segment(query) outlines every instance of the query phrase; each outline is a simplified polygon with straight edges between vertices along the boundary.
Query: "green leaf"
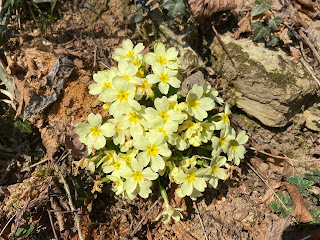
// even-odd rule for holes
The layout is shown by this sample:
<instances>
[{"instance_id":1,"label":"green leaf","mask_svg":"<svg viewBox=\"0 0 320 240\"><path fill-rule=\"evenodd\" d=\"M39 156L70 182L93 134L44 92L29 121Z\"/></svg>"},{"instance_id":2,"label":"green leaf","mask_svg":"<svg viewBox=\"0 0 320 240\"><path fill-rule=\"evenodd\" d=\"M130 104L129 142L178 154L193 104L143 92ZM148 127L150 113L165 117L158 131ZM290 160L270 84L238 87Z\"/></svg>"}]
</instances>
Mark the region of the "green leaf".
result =
<instances>
[{"instance_id":1,"label":"green leaf","mask_svg":"<svg viewBox=\"0 0 320 240\"><path fill-rule=\"evenodd\" d=\"M186 7L183 0L165 0L161 6L164 9L168 10L168 23L170 27L174 22L174 18L176 14L186 15Z\"/></svg>"},{"instance_id":2,"label":"green leaf","mask_svg":"<svg viewBox=\"0 0 320 240\"><path fill-rule=\"evenodd\" d=\"M291 177L287 179L288 182L293 184L296 185L300 192L303 196L307 197L309 195L303 190L307 189L311 189L314 182L310 181L306 179L304 179L299 175L296 174L294 177Z\"/></svg>"},{"instance_id":3,"label":"green leaf","mask_svg":"<svg viewBox=\"0 0 320 240\"><path fill-rule=\"evenodd\" d=\"M256 22L252 24L253 29L255 30L253 36L253 41L257 41L264 38L265 37L269 37L271 34L270 28L266 26L261 22Z\"/></svg>"},{"instance_id":4,"label":"green leaf","mask_svg":"<svg viewBox=\"0 0 320 240\"><path fill-rule=\"evenodd\" d=\"M256 0L251 11L251 16L253 17L259 15L269 9L270 9L272 2L270 2L262 0Z\"/></svg>"},{"instance_id":5,"label":"green leaf","mask_svg":"<svg viewBox=\"0 0 320 240\"><path fill-rule=\"evenodd\" d=\"M32 131L31 126L30 126L28 121L23 121L25 122L19 121L14 121L13 127L19 131L19 132L24 133L32 133Z\"/></svg>"},{"instance_id":6,"label":"green leaf","mask_svg":"<svg viewBox=\"0 0 320 240\"><path fill-rule=\"evenodd\" d=\"M320 183L320 171L318 169L314 169L312 175L311 173L307 173L305 174L305 178L316 183Z\"/></svg>"},{"instance_id":7,"label":"green leaf","mask_svg":"<svg viewBox=\"0 0 320 240\"><path fill-rule=\"evenodd\" d=\"M269 20L268 25L270 29L274 31L278 31L280 29L278 28L281 23L283 22L281 18L277 16L274 18Z\"/></svg>"},{"instance_id":8,"label":"green leaf","mask_svg":"<svg viewBox=\"0 0 320 240\"><path fill-rule=\"evenodd\" d=\"M31 234L35 227L33 225L29 225L25 228L18 228L15 234L16 237L21 237L19 238L23 239L27 237Z\"/></svg>"},{"instance_id":9,"label":"green leaf","mask_svg":"<svg viewBox=\"0 0 320 240\"><path fill-rule=\"evenodd\" d=\"M275 35L271 35L271 36L270 40L266 43L266 47L267 45L268 47L277 45L279 41L279 37L278 39Z\"/></svg>"}]
</instances>

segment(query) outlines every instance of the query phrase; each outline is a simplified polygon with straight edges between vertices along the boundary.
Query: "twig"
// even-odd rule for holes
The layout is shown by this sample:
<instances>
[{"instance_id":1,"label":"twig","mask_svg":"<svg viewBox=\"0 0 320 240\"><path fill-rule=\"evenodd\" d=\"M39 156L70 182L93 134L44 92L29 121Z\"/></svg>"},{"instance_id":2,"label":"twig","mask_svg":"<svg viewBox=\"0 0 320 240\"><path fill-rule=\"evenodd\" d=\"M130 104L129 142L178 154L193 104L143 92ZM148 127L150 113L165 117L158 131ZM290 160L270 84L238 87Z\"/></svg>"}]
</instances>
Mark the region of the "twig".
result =
<instances>
[{"instance_id":1,"label":"twig","mask_svg":"<svg viewBox=\"0 0 320 240\"><path fill-rule=\"evenodd\" d=\"M214 26L213 24L212 27L212 28L215 33L218 40L220 44L226 53L231 62L233 66L235 66L234 61L233 63L232 57L228 49L220 37L219 33L217 31Z\"/></svg>"},{"instance_id":2,"label":"twig","mask_svg":"<svg viewBox=\"0 0 320 240\"><path fill-rule=\"evenodd\" d=\"M58 240L59 240L57 234L55 230L54 225L51 214L49 210L47 210L49 217L50 222L54 235L55 239Z\"/></svg>"},{"instance_id":3,"label":"twig","mask_svg":"<svg viewBox=\"0 0 320 240\"><path fill-rule=\"evenodd\" d=\"M151 206L143 217L135 228L134 231L130 234L131 238L132 236L133 238L136 233L138 229L142 223L154 207L158 204L159 200L158 198L158 200L154 202L152 206Z\"/></svg>"},{"instance_id":4,"label":"twig","mask_svg":"<svg viewBox=\"0 0 320 240\"><path fill-rule=\"evenodd\" d=\"M36 163L31 165L31 166L28 167L31 168L32 168L37 166L48 161L48 158L47 158L45 159L44 159Z\"/></svg>"},{"instance_id":5,"label":"twig","mask_svg":"<svg viewBox=\"0 0 320 240\"><path fill-rule=\"evenodd\" d=\"M262 154L272 157L285 160L300 162L310 162L319 161L319 159L303 160L299 160L286 157L274 155L261 150L258 150L252 147L249 147L250 150L256 151Z\"/></svg>"},{"instance_id":6,"label":"twig","mask_svg":"<svg viewBox=\"0 0 320 240\"><path fill-rule=\"evenodd\" d=\"M320 88L320 82L315 75L311 69L306 61L302 58L299 59L299 60L308 71L319 86Z\"/></svg>"},{"instance_id":7,"label":"twig","mask_svg":"<svg viewBox=\"0 0 320 240\"><path fill-rule=\"evenodd\" d=\"M304 33L301 28L298 31L300 35L304 40L310 48L315 56L318 62L319 64L320 62L320 56L318 52L315 48L311 42Z\"/></svg>"},{"instance_id":8,"label":"twig","mask_svg":"<svg viewBox=\"0 0 320 240\"><path fill-rule=\"evenodd\" d=\"M78 232L79 238L80 240L84 240L81 229L80 220L72 201L72 199L69 187L65 179L59 169L57 165L54 165L56 171L58 172L61 179L63 183L65 191L66 191L69 202L70 207L73 212L74 216L75 224Z\"/></svg>"},{"instance_id":9,"label":"twig","mask_svg":"<svg viewBox=\"0 0 320 240\"><path fill-rule=\"evenodd\" d=\"M288 210L284 203L283 202L280 198L271 187L266 180L265 181L262 177L254 168L249 162L248 165L251 169L265 184L272 192L276 198L280 201L280 204L284 207L287 212L288 212Z\"/></svg>"},{"instance_id":10,"label":"twig","mask_svg":"<svg viewBox=\"0 0 320 240\"><path fill-rule=\"evenodd\" d=\"M16 212L9 220L4 227L0 233L0 237L1 236L7 227L16 215Z\"/></svg>"},{"instance_id":11,"label":"twig","mask_svg":"<svg viewBox=\"0 0 320 240\"><path fill-rule=\"evenodd\" d=\"M208 237L206 233L202 219L200 213L198 209L197 203L195 202L193 202L193 205L197 212L200 222L201 225L205 236L206 240L208 240Z\"/></svg>"}]
</instances>

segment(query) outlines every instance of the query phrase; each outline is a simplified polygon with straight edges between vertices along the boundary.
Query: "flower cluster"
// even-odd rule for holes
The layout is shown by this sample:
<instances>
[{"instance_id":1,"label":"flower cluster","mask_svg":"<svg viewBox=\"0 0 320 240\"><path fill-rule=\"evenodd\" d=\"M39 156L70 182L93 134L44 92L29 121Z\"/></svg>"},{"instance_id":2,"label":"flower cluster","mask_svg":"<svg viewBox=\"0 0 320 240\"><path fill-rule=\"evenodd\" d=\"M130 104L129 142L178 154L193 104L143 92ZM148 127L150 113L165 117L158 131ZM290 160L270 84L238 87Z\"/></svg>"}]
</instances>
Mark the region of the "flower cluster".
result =
<instances>
[{"instance_id":1,"label":"flower cluster","mask_svg":"<svg viewBox=\"0 0 320 240\"><path fill-rule=\"evenodd\" d=\"M224 112L208 117L211 110L224 103L216 91L207 83L203 86L194 85L185 98L176 94L181 85L180 64L177 50L173 47L166 49L163 43L155 44L154 51L143 55L144 46L140 43L135 46L129 39L122 42L122 48L116 48L113 57L118 63L117 68L113 67L106 71L101 71L92 76L95 82L89 86L90 94L97 95L104 104L103 109L108 111L111 117L103 121L101 115L91 113L88 117L88 123L78 123L75 127L75 131L80 137L80 141L87 145L89 154L96 150L94 157L79 161L78 166L85 167L93 172L100 169L107 175L105 179L113 183L113 189L117 195L121 194L127 198L133 199L138 195L143 198L147 198L151 192L152 183L161 176L168 176L171 181L180 185L176 193L181 197L188 196L195 200L208 186L216 188L220 179L224 180L228 177L227 170L231 161L237 166L244 157L245 149L243 145L247 142L248 138L244 131L237 133L231 128L229 119L231 112L227 103ZM166 214L180 220L182 216L168 206Z\"/></svg>"}]
</instances>

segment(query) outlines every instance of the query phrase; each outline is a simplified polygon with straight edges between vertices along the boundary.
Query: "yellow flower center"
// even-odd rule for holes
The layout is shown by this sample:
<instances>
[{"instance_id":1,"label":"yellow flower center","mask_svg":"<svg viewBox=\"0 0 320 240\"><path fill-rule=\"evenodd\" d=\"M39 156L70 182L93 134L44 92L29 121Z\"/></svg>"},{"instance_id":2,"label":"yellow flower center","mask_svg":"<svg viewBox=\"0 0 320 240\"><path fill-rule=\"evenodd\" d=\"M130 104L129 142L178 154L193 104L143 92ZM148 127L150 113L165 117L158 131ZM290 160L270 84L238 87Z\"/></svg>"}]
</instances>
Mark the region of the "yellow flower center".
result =
<instances>
[{"instance_id":1,"label":"yellow flower center","mask_svg":"<svg viewBox=\"0 0 320 240\"><path fill-rule=\"evenodd\" d=\"M141 121L141 118L138 114L134 112L130 112L129 115L130 113L130 118L129 116L128 121L130 121L134 123L136 125L137 124L140 119Z\"/></svg>"},{"instance_id":2,"label":"yellow flower center","mask_svg":"<svg viewBox=\"0 0 320 240\"><path fill-rule=\"evenodd\" d=\"M161 56L160 56L158 57L157 58L157 62L161 64L162 65L166 65L167 63L167 59Z\"/></svg>"},{"instance_id":3,"label":"yellow flower center","mask_svg":"<svg viewBox=\"0 0 320 240\"><path fill-rule=\"evenodd\" d=\"M142 82L141 88L145 90L149 90L148 89L150 85L145 78Z\"/></svg>"},{"instance_id":4,"label":"yellow flower center","mask_svg":"<svg viewBox=\"0 0 320 240\"><path fill-rule=\"evenodd\" d=\"M144 71L141 69L139 69L136 74L137 77L142 78L144 77Z\"/></svg>"},{"instance_id":5,"label":"yellow flower center","mask_svg":"<svg viewBox=\"0 0 320 240\"><path fill-rule=\"evenodd\" d=\"M194 173L189 173L186 177L187 182L189 183L197 180L195 178L196 174Z\"/></svg>"},{"instance_id":6,"label":"yellow flower center","mask_svg":"<svg viewBox=\"0 0 320 240\"><path fill-rule=\"evenodd\" d=\"M110 164L111 165L113 163L114 159L114 157L112 153L108 153L104 158L105 158L106 162L108 162L108 166Z\"/></svg>"},{"instance_id":7,"label":"yellow flower center","mask_svg":"<svg viewBox=\"0 0 320 240\"><path fill-rule=\"evenodd\" d=\"M159 78L162 83L166 83L167 82L170 80L167 72L166 74L165 74L161 72Z\"/></svg>"},{"instance_id":8,"label":"yellow flower center","mask_svg":"<svg viewBox=\"0 0 320 240\"><path fill-rule=\"evenodd\" d=\"M154 157L155 158L157 154L160 150L161 149L157 148L155 144L153 144L151 145L146 147L147 149L147 155L150 156Z\"/></svg>"},{"instance_id":9,"label":"yellow flower center","mask_svg":"<svg viewBox=\"0 0 320 240\"><path fill-rule=\"evenodd\" d=\"M122 75L129 83L130 79L129 75L125 74Z\"/></svg>"},{"instance_id":10,"label":"yellow flower center","mask_svg":"<svg viewBox=\"0 0 320 240\"><path fill-rule=\"evenodd\" d=\"M125 56L128 58L131 56L134 56L134 51L130 51L130 49Z\"/></svg>"},{"instance_id":11,"label":"yellow flower center","mask_svg":"<svg viewBox=\"0 0 320 240\"><path fill-rule=\"evenodd\" d=\"M115 129L116 129L118 133L122 131L121 130L119 127L119 124L117 124L115 125Z\"/></svg>"},{"instance_id":12,"label":"yellow flower center","mask_svg":"<svg viewBox=\"0 0 320 240\"><path fill-rule=\"evenodd\" d=\"M227 112L226 114L222 114L222 121L226 123L229 123L229 116L228 118L229 114Z\"/></svg>"},{"instance_id":13,"label":"yellow flower center","mask_svg":"<svg viewBox=\"0 0 320 240\"><path fill-rule=\"evenodd\" d=\"M116 181L115 184L117 186L121 185L120 184L120 181Z\"/></svg>"},{"instance_id":14,"label":"yellow flower center","mask_svg":"<svg viewBox=\"0 0 320 240\"><path fill-rule=\"evenodd\" d=\"M162 128L160 128L159 127L158 132L162 132L166 138L167 136L168 138L168 135L166 131Z\"/></svg>"},{"instance_id":15,"label":"yellow flower center","mask_svg":"<svg viewBox=\"0 0 320 240\"><path fill-rule=\"evenodd\" d=\"M126 162L127 163L129 163L127 164L131 163L131 157L129 156L125 156L124 159Z\"/></svg>"},{"instance_id":16,"label":"yellow flower center","mask_svg":"<svg viewBox=\"0 0 320 240\"><path fill-rule=\"evenodd\" d=\"M212 167L212 175L215 175L216 171L217 173L218 167L219 166L216 166Z\"/></svg>"},{"instance_id":17,"label":"yellow flower center","mask_svg":"<svg viewBox=\"0 0 320 240\"><path fill-rule=\"evenodd\" d=\"M96 126L95 126L91 128L90 129L90 130L92 134L92 136L96 136L99 137L101 133L101 131L99 128L98 130Z\"/></svg>"},{"instance_id":18,"label":"yellow flower center","mask_svg":"<svg viewBox=\"0 0 320 240\"><path fill-rule=\"evenodd\" d=\"M168 119L170 116L171 115L167 114L163 109L159 114L159 115L163 120L165 123L166 123Z\"/></svg>"},{"instance_id":19,"label":"yellow flower center","mask_svg":"<svg viewBox=\"0 0 320 240\"><path fill-rule=\"evenodd\" d=\"M101 86L101 90L105 89L106 88L112 88L111 83L112 82L104 82L102 88Z\"/></svg>"},{"instance_id":20,"label":"yellow flower center","mask_svg":"<svg viewBox=\"0 0 320 240\"><path fill-rule=\"evenodd\" d=\"M120 162L115 162L113 166L117 171L119 171L121 164Z\"/></svg>"},{"instance_id":21,"label":"yellow flower center","mask_svg":"<svg viewBox=\"0 0 320 240\"><path fill-rule=\"evenodd\" d=\"M238 149L239 144L238 143L236 140L232 140L230 143L231 149L234 150Z\"/></svg>"},{"instance_id":22,"label":"yellow flower center","mask_svg":"<svg viewBox=\"0 0 320 240\"><path fill-rule=\"evenodd\" d=\"M135 182L136 181L142 181L143 180L143 176L144 176L141 172L137 171L131 174Z\"/></svg>"},{"instance_id":23,"label":"yellow flower center","mask_svg":"<svg viewBox=\"0 0 320 240\"><path fill-rule=\"evenodd\" d=\"M175 106L177 103L176 101L171 101L173 102L169 102L169 110L173 110Z\"/></svg>"},{"instance_id":24,"label":"yellow flower center","mask_svg":"<svg viewBox=\"0 0 320 240\"><path fill-rule=\"evenodd\" d=\"M197 109L198 105L200 104L197 100L196 98L193 98L189 99L188 103L190 107L190 108Z\"/></svg>"},{"instance_id":25,"label":"yellow flower center","mask_svg":"<svg viewBox=\"0 0 320 240\"><path fill-rule=\"evenodd\" d=\"M126 92L122 90L115 96L119 99L120 103L123 101L129 102L128 101L129 92Z\"/></svg>"},{"instance_id":26,"label":"yellow flower center","mask_svg":"<svg viewBox=\"0 0 320 240\"><path fill-rule=\"evenodd\" d=\"M222 146L226 143L225 142L226 138L221 138L219 141L219 145Z\"/></svg>"}]
</instances>

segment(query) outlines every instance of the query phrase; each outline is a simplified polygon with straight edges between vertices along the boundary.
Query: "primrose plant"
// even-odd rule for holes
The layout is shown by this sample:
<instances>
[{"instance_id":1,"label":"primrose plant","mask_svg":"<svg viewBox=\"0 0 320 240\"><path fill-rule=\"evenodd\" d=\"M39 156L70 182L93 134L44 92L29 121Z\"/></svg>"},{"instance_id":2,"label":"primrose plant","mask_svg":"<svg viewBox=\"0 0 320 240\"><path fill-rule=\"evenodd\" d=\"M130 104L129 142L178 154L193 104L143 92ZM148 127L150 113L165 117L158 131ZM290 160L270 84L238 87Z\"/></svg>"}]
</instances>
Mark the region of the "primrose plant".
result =
<instances>
[{"instance_id":1,"label":"primrose plant","mask_svg":"<svg viewBox=\"0 0 320 240\"><path fill-rule=\"evenodd\" d=\"M178 221L183 217L180 208L172 208L169 204L165 190L160 184L159 178L167 177L169 181L179 185L176 191L177 195L182 198L187 196L194 200L209 186L214 188L218 187L218 179L225 180L228 176L229 169L232 163L238 165L244 157L245 149L243 145L247 142L248 137L243 130L237 134L231 127L229 119L231 112L227 103L224 112L209 116L210 112L215 108L216 104L223 105L223 100L218 96L218 92L206 82L203 86L193 85L186 97L176 94L181 85L181 65L178 58L178 51L173 47L166 49L163 43L155 43L154 51L143 55L144 46L140 43L134 46L130 39L122 42L122 48L116 48L112 58L118 61L118 66L94 74L93 78L95 82L89 86L89 94L97 95L104 104L100 112L108 111L110 117L103 119L100 114L89 114L87 123L77 123L74 130L80 137L80 141L87 145L89 157L76 162L77 168L85 168L93 172L102 170L107 176L98 182L112 182L112 188L116 194L131 199L139 196L146 199L152 192L152 187L158 178L160 192L165 200L166 210L159 215L157 219L163 218L163 222L168 223L171 218Z\"/></svg>"}]
</instances>

